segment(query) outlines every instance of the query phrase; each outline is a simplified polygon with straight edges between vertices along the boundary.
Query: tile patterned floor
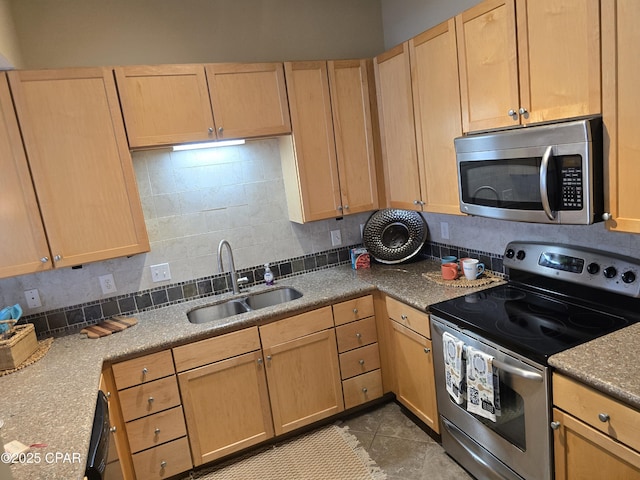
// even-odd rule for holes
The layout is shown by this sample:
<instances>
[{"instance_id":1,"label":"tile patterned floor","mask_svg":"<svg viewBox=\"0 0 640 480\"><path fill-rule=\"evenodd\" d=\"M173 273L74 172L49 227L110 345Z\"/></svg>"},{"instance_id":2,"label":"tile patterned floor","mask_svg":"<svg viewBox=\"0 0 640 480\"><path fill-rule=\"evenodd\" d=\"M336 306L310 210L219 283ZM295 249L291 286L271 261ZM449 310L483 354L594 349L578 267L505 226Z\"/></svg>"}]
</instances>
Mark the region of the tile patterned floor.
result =
<instances>
[{"instance_id":1,"label":"tile patterned floor","mask_svg":"<svg viewBox=\"0 0 640 480\"><path fill-rule=\"evenodd\" d=\"M394 401L345 419L343 424L349 427L349 431L357 438L373 460L388 474L388 480L469 480L473 478L446 454L441 446L411 420Z\"/></svg>"}]
</instances>

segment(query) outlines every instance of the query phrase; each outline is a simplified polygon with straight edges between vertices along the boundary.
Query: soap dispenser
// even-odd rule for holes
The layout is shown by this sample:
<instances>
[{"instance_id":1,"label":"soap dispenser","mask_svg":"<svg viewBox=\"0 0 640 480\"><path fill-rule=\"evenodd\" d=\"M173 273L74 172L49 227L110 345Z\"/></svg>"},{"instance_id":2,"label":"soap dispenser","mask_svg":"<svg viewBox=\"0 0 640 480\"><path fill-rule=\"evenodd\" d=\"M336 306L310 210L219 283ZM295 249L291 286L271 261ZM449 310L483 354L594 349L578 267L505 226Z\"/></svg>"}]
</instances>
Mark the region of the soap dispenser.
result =
<instances>
[{"instance_id":1,"label":"soap dispenser","mask_svg":"<svg viewBox=\"0 0 640 480\"><path fill-rule=\"evenodd\" d=\"M269 263L267 263L263 265L265 266L264 278L265 284L270 286L274 284L274 276L270 268Z\"/></svg>"}]
</instances>

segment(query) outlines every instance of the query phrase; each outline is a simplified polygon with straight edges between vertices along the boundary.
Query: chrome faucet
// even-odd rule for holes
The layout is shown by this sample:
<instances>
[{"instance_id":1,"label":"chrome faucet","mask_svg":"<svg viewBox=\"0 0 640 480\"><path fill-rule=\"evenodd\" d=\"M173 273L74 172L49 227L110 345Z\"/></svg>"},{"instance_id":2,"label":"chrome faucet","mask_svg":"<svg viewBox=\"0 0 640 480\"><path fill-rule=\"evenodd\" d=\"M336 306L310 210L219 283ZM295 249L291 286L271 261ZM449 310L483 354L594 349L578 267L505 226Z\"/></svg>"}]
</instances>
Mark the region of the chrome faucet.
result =
<instances>
[{"instance_id":1,"label":"chrome faucet","mask_svg":"<svg viewBox=\"0 0 640 480\"><path fill-rule=\"evenodd\" d=\"M229 253L232 288L234 294L240 293L239 284L243 284L249 281L247 277L237 278L232 249L228 241L224 239L219 243L218 250L218 269L220 273L224 273L224 270L222 257L223 247L226 246Z\"/></svg>"}]
</instances>

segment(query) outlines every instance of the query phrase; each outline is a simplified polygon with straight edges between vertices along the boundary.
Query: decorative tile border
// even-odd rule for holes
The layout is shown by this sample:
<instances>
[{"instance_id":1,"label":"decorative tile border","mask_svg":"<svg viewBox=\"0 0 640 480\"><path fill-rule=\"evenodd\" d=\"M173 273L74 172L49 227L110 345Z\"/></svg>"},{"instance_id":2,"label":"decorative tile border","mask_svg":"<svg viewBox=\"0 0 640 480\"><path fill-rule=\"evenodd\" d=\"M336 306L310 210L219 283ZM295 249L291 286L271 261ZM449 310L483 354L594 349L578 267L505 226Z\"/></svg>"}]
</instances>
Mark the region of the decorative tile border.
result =
<instances>
[{"instance_id":1,"label":"decorative tile border","mask_svg":"<svg viewBox=\"0 0 640 480\"><path fill-rule=\"evenodd\" d=\"M116 315L129 315L195 299L218 295L231 291L229 273L200 278L189 281L166 285L147 290L131 293L58 309L23 317L20 323L34 323L38 337L66 335ZM353 245L288 259L269 264L276 279L290 277L349 263L350 259L349 249L362 245ZM446 255L453 255L459 258L470 256L477 258L494 273L500 276L505 276L502 255L485 252L434 242L427 242L421 253L429 259L437 260ZM245 276L249 279L247 286L253 286L263 282L264 267L262 265L236 271L240 277Z\"/></svg>"}]
</instances>

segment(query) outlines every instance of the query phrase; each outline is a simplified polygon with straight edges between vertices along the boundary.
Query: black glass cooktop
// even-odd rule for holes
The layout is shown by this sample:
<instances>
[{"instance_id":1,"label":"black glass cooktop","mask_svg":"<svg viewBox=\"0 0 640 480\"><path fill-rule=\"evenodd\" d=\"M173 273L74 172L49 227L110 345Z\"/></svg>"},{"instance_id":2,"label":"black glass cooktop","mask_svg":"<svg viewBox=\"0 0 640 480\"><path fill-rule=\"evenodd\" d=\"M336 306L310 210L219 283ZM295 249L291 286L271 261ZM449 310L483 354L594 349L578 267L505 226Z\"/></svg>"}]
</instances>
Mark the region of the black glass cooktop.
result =
<instances>
[{"instance_id":1,"label":"black glass cooktop","mask_svg":"<svg viewBox=\"0 0 640 480\"><path fill-rule=\"evenodd\" d=\"M549 295L521 286L505 284L436 304L429 307L432 313L479 335L496 344L539 362L546 364L549 356L616 330L635 322L636 319L615 308L608 308L606 304L602 304L602 308L594 308L583 303L576 303L560 296ZM617 298L610 298L609 302L614 302Z\"/></svg>"}]
</instances>

